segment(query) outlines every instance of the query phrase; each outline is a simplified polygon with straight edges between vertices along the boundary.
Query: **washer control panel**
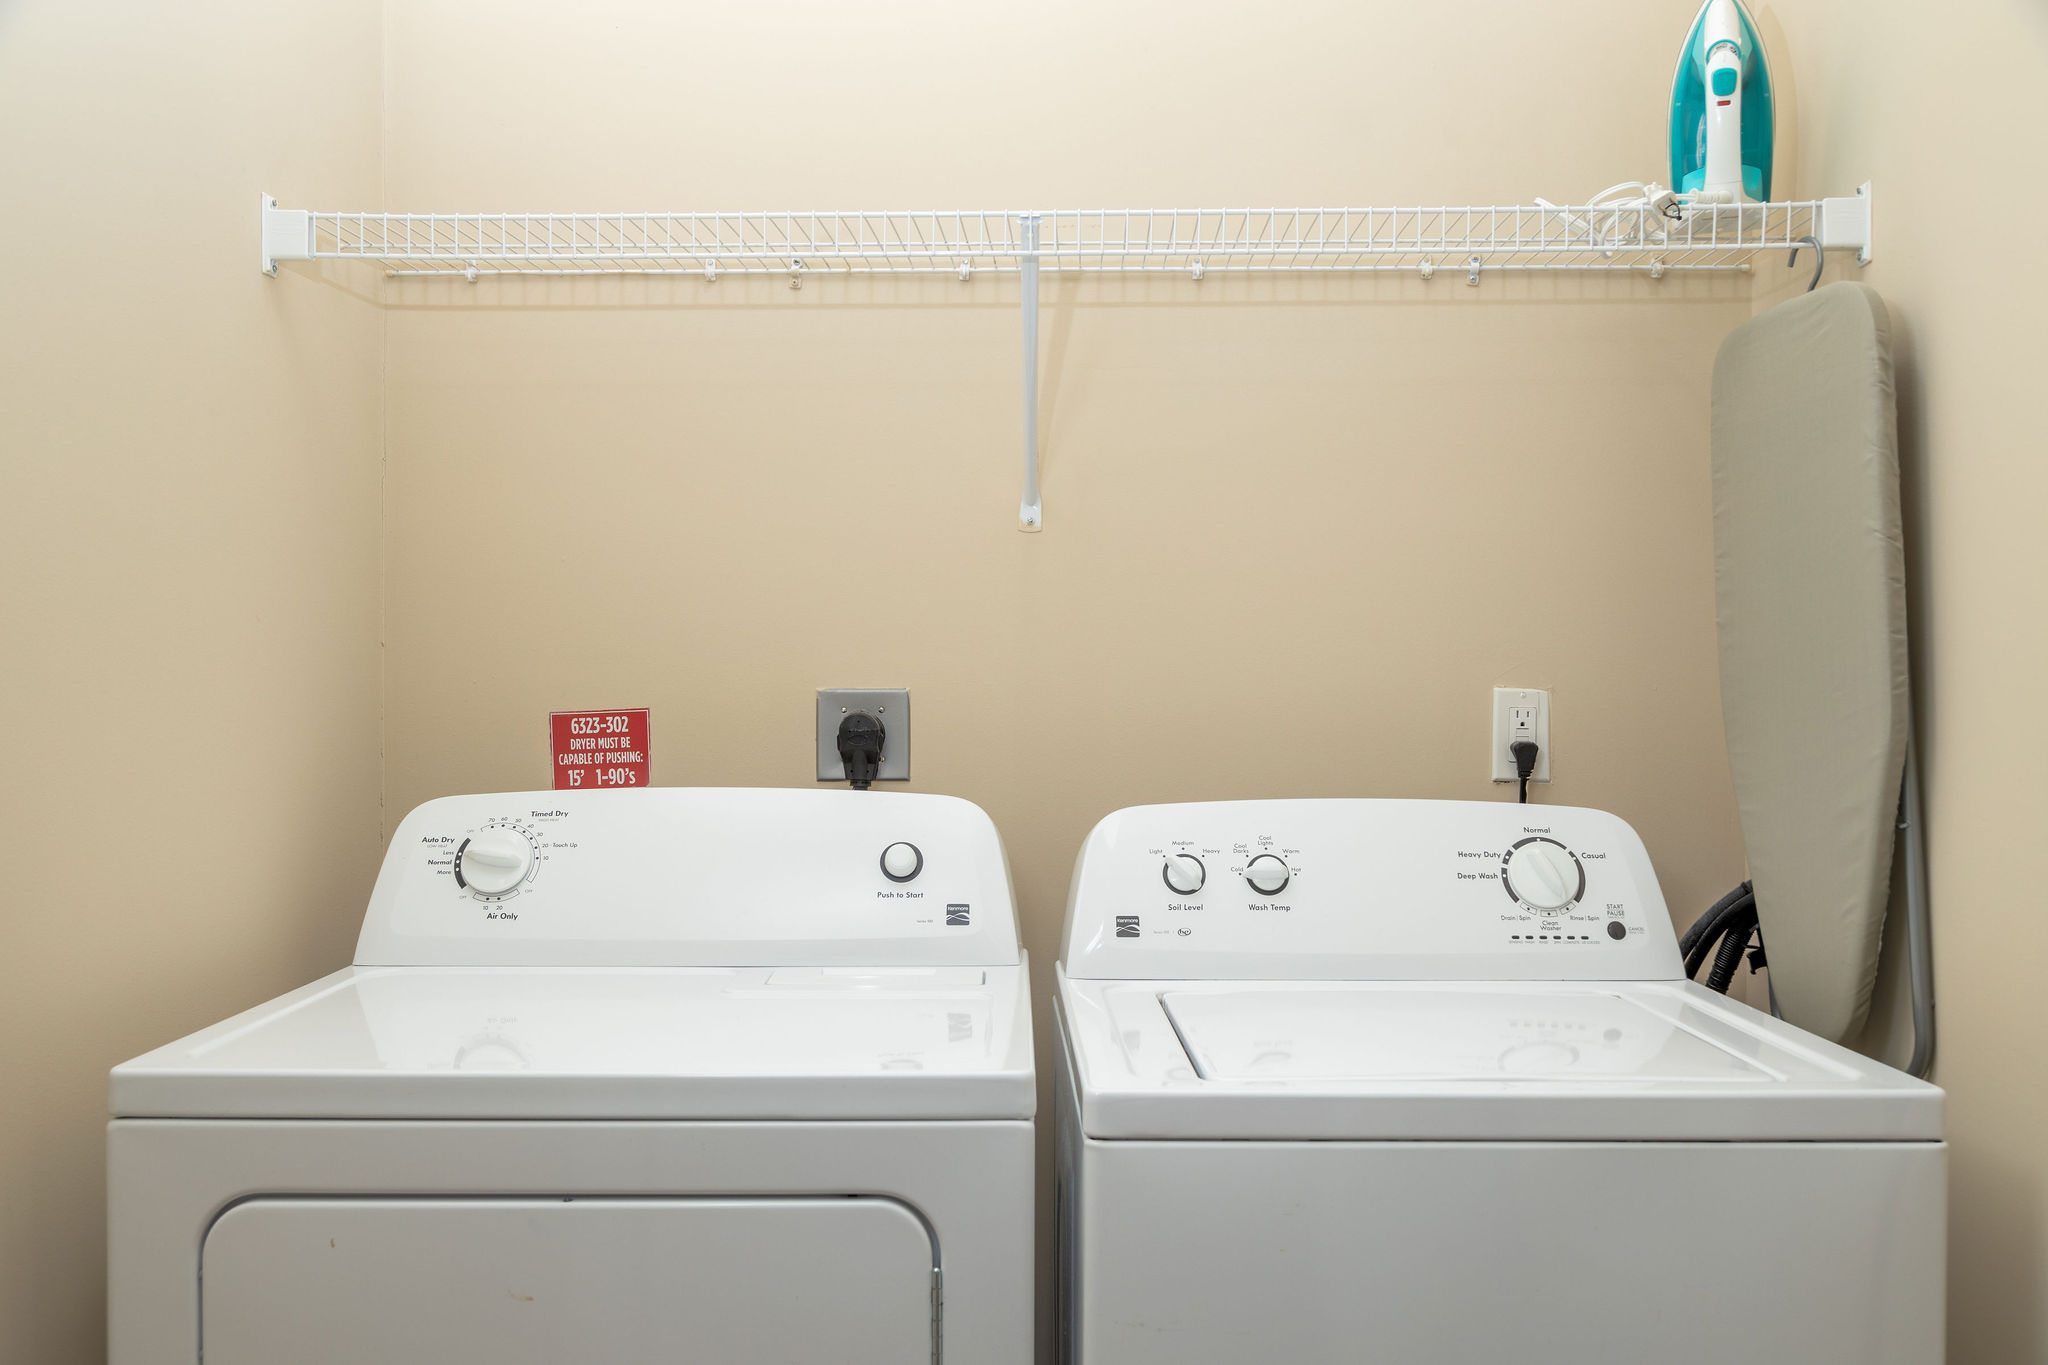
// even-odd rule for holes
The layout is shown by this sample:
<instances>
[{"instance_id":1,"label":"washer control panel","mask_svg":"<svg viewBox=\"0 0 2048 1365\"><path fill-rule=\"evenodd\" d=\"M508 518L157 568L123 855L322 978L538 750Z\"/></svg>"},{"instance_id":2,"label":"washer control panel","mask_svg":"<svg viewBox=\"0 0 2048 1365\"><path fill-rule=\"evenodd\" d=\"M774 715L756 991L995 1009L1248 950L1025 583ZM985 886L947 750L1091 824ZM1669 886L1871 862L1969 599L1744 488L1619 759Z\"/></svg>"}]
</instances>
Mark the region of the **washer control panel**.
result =
<instances>
[{"instance_id":1,"label":"washer control panel","mask_svg":"<svg viewBox=\"0 0 2048 1365\"><path fill-rule=\"evenodd\" d=\"M441 798L413 810L393 836L365 920L356 960L363 965L603 965L820 966L1008 965L1020 961L1007 866L993 826L977 807L954 798L908 793L652 788L632 791L564 791Z\"/></svg>"},{"instance_id":2,"label":"washer control panel","mask_svg":"<svg viewBox=\"0 0 2048 1365\"><path fill-rule=\"evenodd\" d=\"M1597 810L1484 802L1369 800L1306 800L1204 803L1130 808L1106 818L1088 838L1074 877L1063 958L1070 975L1083 978L1677 979L1682 973L1667 910L1639 837L1618 817Z\"/></svg>"}]
</instances>

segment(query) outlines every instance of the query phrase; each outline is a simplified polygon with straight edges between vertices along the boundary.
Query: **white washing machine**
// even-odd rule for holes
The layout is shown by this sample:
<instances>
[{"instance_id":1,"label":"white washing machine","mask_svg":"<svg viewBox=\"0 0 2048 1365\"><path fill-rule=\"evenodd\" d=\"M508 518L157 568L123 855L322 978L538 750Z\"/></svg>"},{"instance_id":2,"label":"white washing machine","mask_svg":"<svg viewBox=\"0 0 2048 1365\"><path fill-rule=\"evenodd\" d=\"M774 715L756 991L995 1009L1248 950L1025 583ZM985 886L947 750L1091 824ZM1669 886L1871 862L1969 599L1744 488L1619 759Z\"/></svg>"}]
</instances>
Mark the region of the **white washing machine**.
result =
<instances>
[{"instance_id":1,"label":"white washing machine","mask_svg":"<svg viewBox=\"0 0 2048 1365\"><path fill-rule=\"evenodd\" d=\"M1116 812L1089 835L1074 876L1059 980L1060 1358L1095 1365L1361 1361L1463 1365L1727 1365L1929 1365L1944 1353L1945 1156L1941 1091L1685 981L1666 907L1641 842L1625 822L1597 810L1459 802L1314 800L1152 806Z\"/></svg>"},{"instance_id":2,"label":"white washing machine","mask_svg":"<svg viewBox=\"0 0 2048 1365\"><path fill-rule=\"evenodd\" d=\"M604 1365L691 1361L1028 1363L1032 1357L1034 1072L1027 983L1003 850L984 812L944 796L817 791L654 789L450 797L417 808L393 836L350 968L115 1069L111 1075L109 1312L112 1365L342 1365L463 1362Z\"/></svg>"}]
</instances>

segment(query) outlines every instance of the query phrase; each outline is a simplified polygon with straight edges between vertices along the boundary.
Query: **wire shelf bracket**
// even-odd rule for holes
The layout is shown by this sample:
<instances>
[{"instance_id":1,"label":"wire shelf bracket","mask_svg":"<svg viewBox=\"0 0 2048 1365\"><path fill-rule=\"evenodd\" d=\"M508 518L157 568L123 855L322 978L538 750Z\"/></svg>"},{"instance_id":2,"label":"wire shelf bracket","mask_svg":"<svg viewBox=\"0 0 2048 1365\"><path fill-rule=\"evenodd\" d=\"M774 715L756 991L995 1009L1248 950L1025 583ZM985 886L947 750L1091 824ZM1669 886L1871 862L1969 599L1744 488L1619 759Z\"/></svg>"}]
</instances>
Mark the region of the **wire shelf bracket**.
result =
<instances>
[{"instance_id":1,"label":"wire shelf bracket","mask_svg":"<svg viewBox=\"0 0 2048 1365\"><path fill-rule=\"evenodd\" d=\"M377 263L389 277L476 280L485 277L693 276L710 285L726 275L783 277L796 290L810 277L950 275L965 283L983 271L1018 276L1022 319L1024 478L1018 526L1030 532L1043 526L1038 463L1038 319L1040 274L1175 276L1198 282L1211 275L1405 273L1427 282L1446 269L1476 287L1489 272L1620 273L1660 280L1676 272L1747 272L1755 255L1807 246L1854 252L1859 266L1872 260L1872 194L1867 181L1854 195L1816 200L1734 204L1688 203L1672 218L1642 201L1586 205L1014 210L655 212L426 214L286 209L267 193L260 197L260 254L263 273L275 275L280 261L350 260Z\"/></svg>"}]
</instances>

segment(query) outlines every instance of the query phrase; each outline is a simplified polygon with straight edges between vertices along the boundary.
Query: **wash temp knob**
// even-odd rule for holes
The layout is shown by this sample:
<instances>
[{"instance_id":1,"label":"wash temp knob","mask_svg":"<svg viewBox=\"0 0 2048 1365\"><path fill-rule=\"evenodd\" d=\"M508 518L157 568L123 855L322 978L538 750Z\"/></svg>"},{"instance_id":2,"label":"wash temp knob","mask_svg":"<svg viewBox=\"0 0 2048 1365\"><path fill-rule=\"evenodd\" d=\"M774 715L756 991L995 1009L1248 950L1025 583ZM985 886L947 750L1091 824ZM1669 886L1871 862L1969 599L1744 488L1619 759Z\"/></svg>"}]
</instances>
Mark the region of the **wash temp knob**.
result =
<instances>
[{"instance_id":1,"label":"wash temp knob","mask_svg":"<svg viewBox=\"0 0 2048 1365\"><path fill-rule=\"evenodd\" d=\"M1201 890L1205 884L1206 870L1200 859L1192 855L1180 853L1168 853L1164 858L1163 877L1166 884L1171 890L1184 895L1191 895Z\"/></svg>"},{"instance_id":2,"label":"wash temp knob","mask_svg":"<svg viewBox=\"0 0 2048 1365\"><path fill-rule=\"evenodd\" d=\"M907 842L896 842L887 846L881 856L881 867L885 875L892 881L901 883L913 880L922 871L923 861L921 851L914 845Z\"/></svg>"},{"instance_id":3,"label":"wash temp knob","mask_svg":"<svg viewBox=\"0 0 2048 1365\"><path fill-rule=\"evenodd\" d=\"M1537 840L1521 844L1510 852L1504 869L1509 889L1520 902L1539 910L1557 910L1577 900L1583 887L1583 871L1569 850L1554 842Z\"/></svg>"},{"instance_id":4,"label":"wash temp knob","mask_svg":"<svg viewBox=\"0 0 2048 1365\"><path fill-rule=\"evenodd\" d=\"M1287 887L1292 873L1283 859L1273 854L1263 854L1254 858L1246 865L1244 876L1253 890L1265 895L1276 894Z\"/></svg>"},{"instance_id":5,"label":"wash temp knob","mask_svg":"<svg viewBox=\"0 0 2048 1365\"><path fill-rule=\"evenodd\" d=\"M487 829L469 837L458 851L459 870L463 881L471 891L485 895L500 895L516 887L524 879L531 864L532 850L527 840L515 832L502 829Z\"/></svg>"}]
</instances>

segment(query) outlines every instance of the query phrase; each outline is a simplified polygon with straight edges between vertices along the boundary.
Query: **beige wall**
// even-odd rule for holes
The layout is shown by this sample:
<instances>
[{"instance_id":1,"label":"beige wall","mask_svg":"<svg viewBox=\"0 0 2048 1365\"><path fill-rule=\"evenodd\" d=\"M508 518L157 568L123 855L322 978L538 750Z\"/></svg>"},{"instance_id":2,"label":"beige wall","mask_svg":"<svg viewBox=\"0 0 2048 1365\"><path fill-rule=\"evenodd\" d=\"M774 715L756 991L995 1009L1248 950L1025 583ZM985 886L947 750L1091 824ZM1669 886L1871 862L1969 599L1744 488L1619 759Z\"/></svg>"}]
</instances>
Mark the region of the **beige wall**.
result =
<instances>
[{"instance_id":1,"label":"beige wall","mask_svg":"<svg viewBox=\"0 0 2048 1365\"><path fill-rule=\"evenodd\" d=\"M810 783L812 688L903 684L914 690L914 785L976 799L1004 831L1043 997L1074 854L1091 823L1121 804L1217 797L1342 794L1504 798L1485 778L1489 689L1500 682L1554 688L1557 780L1540 799L1610 806L1640 827L1684 919L1742 875L1716 695L1704 406L1713 348L1750 309L1746 282L1487 282L1475 291L1448 272L1434 281L1051 284L1045 319L1046 531L1018 534L1018 320L1014 284L699 281L405 286L390 313L386 819L428 796L546 784L545 713L579 705L651 705L657 783ZM743 7L606 4L588 24L543 23L544 7L411 2L390 11L387 188L394 207L566 208L1486 201L1581 195L1661 165L1660 107L1691 0L1615 9L1601 25L1449 24L1425 5L1329 3L1248 20L1243 6L1054 4L1008 14L926 3L885 32L871 8L779 1ZM1570 97L1530 101L1532 70Z\"/></svg>"},{"instance_id":2,"label":"beige wall","mask_svg":"<svg viewBox=\"0 0 2048 1365\"><path fill-rule=\"evenodd\" d=\"M0 816L0 1260L0 1360L27 1365L79 1365L102 1358L105 1072L109 1066L344 962L376 858L382 318L375 306L312 273L266 281L256 270L255 199L260 188L295 200L374 199L379 189L379 13L363 3L64 4L0 4L0 583L0 706L10 733Z\"/></svg>"},{"instance_id":3,"label":"beige wall","mask_svg":"<svg viewBox=\"0 0 2048 1365\"><path fill-rule=\"evenodd\" d=\"M1797 114L1790 154L1799 186L1845 187L1870 178L1878 195L1877 260L1859 276L1887 296L1899 340L1901 443L1906 485L1918 734L1924 749L1939 1026L1936 1078L1948 1091L1952 1161L1950 1360L1962 1364L2048 1360L2048 1066L2042 1059L2039 964L2048 958L2048 905L2023 867L2048 829L2048 789L2028 710L2036 680L2048 677L2048 541L2040 529L2048 482L2040 430L2044 350L2038 320L2048 287L2020 251L1995 242L2048 219L2037 132L2048 54L2048 13L2038 4L1982 0L1932 8L1899 0L1790 0L1763 11Z\"/></svg>"},{"instance_id":4,"label":"beige wall","mask_svg":"<svg viewBox=\"0 0 2048 1365\"><path fill-rule=\"evenodd\" d=\"M104 1067L345 961L383 834L429 795L545 783L544 712L584 704L653 706L657 782L806 784L814 686L900 683L916 691L916 784L981 801L1005 832L1040 978L1049 973L1072 855L1092 821L1129 802L1286 793L1500 797L1482 778L1486 689L1499 682L1554 688L1558 782L1541 799L1612 807L1642 829L1681 921L1741 874L1715 695L1704 404L1717 341L1789 277L1731 282L1376 281L1049 283L1045 333L1046 532L1017 531L1017 314L1012 284L661 282L396 287L303 266L257 276L251 200L450 209L1452 201L1574 197L1662 165L1659 107L1691 0L1609 8L1600 30L1379 1L1286 7L1056 3L1000 13L921 0L891 10L777 0L746 6L586 5L574 23L535 0L335 4L0 7L0 125L14 131L0 185L0 397L9 707L19 756L7 787L0 971L0 1359L74 1362L98 1355ZM2009 691L2044 675L2029 401L2041 348L2023 328L2033 277L1966 244L1932 207L1996 185L2001 224L2042 218L2026 135L2046 38L2038 9L1975 0L1933 28L1900 0L1760 5L1789 108L1781 164L1801 196L1879 182L1879 287L1900 320L1918 664L1955 1173L1953 1360L1995 1362L2047 1355L2042 1077L2028 1053L2028 972L2048 928L2006 869L2044 821L2032 746L2000 719ZM150 206L156 248L132 252L126 215L83 212L55 231L53 205Z\"/></svg>"}]
</instances>

